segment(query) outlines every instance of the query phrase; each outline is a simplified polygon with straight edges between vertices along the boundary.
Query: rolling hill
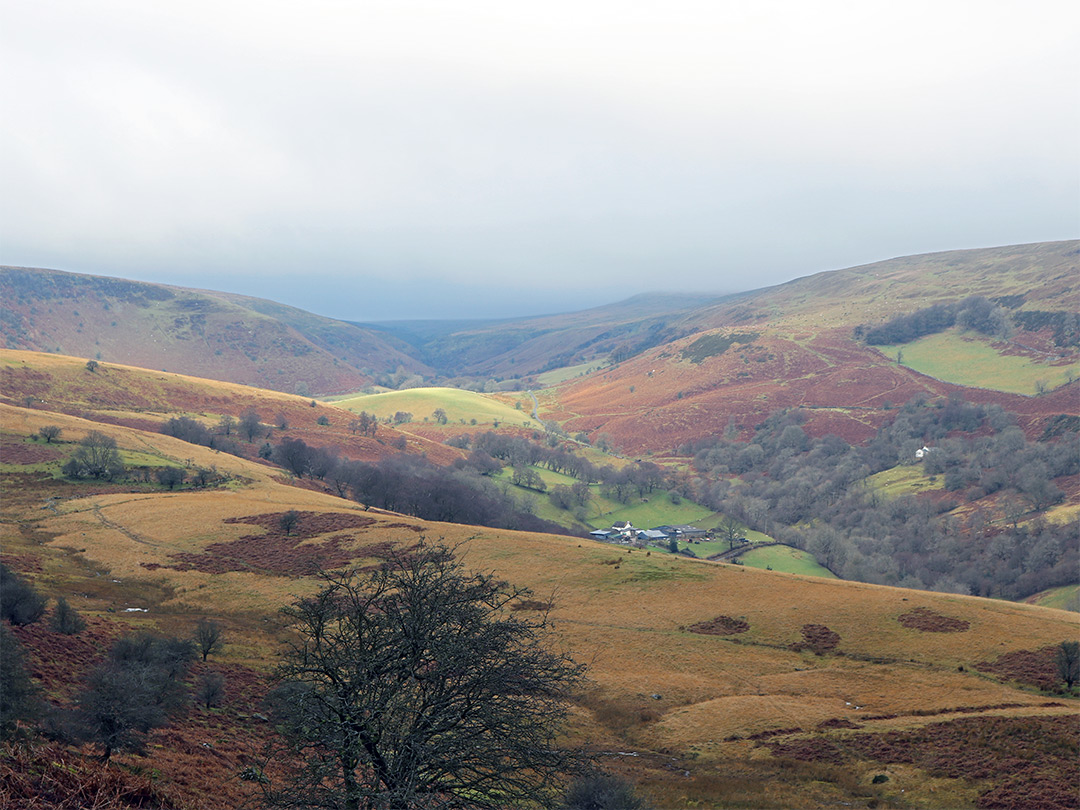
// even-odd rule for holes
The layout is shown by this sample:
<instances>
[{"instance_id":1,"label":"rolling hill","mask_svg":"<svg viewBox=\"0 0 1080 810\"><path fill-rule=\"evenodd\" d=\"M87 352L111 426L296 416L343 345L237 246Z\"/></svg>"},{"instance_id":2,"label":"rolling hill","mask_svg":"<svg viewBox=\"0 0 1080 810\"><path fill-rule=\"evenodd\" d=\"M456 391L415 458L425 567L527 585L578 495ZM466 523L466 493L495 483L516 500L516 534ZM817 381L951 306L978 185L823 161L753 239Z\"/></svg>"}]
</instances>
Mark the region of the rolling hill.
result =
<instances>
[{"instance_id":1,"label":"rolling hill","mask_svg":"<svg viewBox=\"0 0 1080 810\"><path fill-rule=\"evenodd\" d=\"M1049 327L1033 331L1018 329L1007 339L980 343L987 355L1005 357L1021 369L996 391L993 363L977 368L972 361L976 348L963 344L972 337L953 333L950 354L936 353L934 367L896 363L894 346L886 353L855 338L855 327L876 323L941 302L954 303L974 295L1007 301L1015 312L1044 311L1076 314L1080 300L1080 241L921 255L824 273L710 304L671 320L666 328L685 333L684 337L651 348L621 362L560 384L545 400L545 417L558 419L569 431L606 432L628 453L670 453L681 443L721 433L730 425L744 433L776 409L803 408L812 435L832 433L854 442L869 439L890 408L918 396L933 398L959 394L972 401L997 404L1018 415L1028 435L1038 435L1053 416L1078 413L1076 382L1080 361L1077 346L1055 346ZM1053 381L1043 396L1034 397L1036 379ZM1022 393L1011 393L1021 372L1030 381Z\"/></svg>"},{"instance_id":2,"label":"rolling hill","mask_svg":"<svg viewBox=\"0 0 1080 810\"><path fill-rule=\"evenodd\" d=\"M14 629L49 700L68 701L82 674L119 634L139 628L187 636L200 616L221 622L229 644L194 673L219 672L226 678L226 698L218 708L192 707L186 719L151 734L147 755L121 754L107 771L89 753L48 745L18 748L0 761L0 800L12 805L62 784L103 786L109 773L134 795L142 791L162 805L209 810L237 806L250 791L239 775L257 762L261 744L271 733L259 703L284 632L274 617L281 606L315 589L318 567L378 563L390 546L411 547L422 537L454 545L468 566L530 588L550 604L560 643L588 667L589 687L575 699L569 740L590 749L604 766L629 778L661 808L720 806L813 808L837 803L882 807L1066 807L1080 785L1077 761L1078 700L1056 691L1050 655L1055 644L1077 636L1078 616L1064 611L986 599L820 579L658 555L572 538L430 522L360 506L315 487L288 486L276 468L174 439L120 418L103 422L108 386L131 390L159 415L217 412L207 403L231 404L240 394L298 406L287 414L329 414L332 428L340 411L279 394L112 367L91 372L75 359L8 352L0 408L3 498L0 504L0 559L51 598L65 596L89 622L83 634L62 637L42 622ZM89 430L102 430L145 464L186 464L217 469L218 483L172 491L156 483L68 481L58 469ZM35 379L46 394L25 408L10 381ZM278 518L289 509L298 512L296 531L285 534ZM55 443L37 437L50 423L64 431Z\"/></svg>"},{"instance_id":3,"label":"rolling hill","mask_svg":"<svg viewBox=\"0 0 1080 810\"><path fill-rule=\"evenodd\" d=\"M370 330L260 299L177 287L32 268L0 267L0 297L4 302L0 324L0 338L8 348L50 352L188 374L305 395L352 391L371 383L373 374L399 368L421 372L430 370L402 351L404 344Z\"/></svg>"}]
</instances>

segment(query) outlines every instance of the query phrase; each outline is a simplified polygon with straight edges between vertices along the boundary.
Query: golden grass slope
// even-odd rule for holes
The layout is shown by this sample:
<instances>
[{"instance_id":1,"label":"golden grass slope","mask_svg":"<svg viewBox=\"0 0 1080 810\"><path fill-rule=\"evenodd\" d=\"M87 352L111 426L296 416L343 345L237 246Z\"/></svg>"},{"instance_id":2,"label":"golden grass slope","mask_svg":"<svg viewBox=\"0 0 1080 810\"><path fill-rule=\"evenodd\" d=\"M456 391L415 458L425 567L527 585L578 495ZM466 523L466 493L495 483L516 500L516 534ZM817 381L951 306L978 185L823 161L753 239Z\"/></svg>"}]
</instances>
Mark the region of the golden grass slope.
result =
<instances>
[{"instance_id":1,"label":"golden grass slope","mask_svg":"<svg viewBox=\"0 0 1080 810\"><path fill-rule=\"evenodd\" d=\"M303 561L373 563L383 543L409 547L423 536L456 545L467 567L494 572L550 601L559 642L588 666L592 687L576 709L574 731L577 739L599 750L638 754L629 773L669 807L691 807L692 794L713 807L738 792L717 782L717 773L736 766L759 779L754 806L791 806L768 778L776 761L747 737L781 729L787 737L814 736L823 720L847 720L869 731L910 728L941 719L940 712L986 715L1078 714L1076 700L1053 699L976 671L976 665L1011 652L1036 649L1078 636L1080 616L1049 608L774 573L615 548L586 540L428 522L372 510L321 492L286 486L272 468L125 426L102 425L76 417L0 405L4 447L27 442L44 423L60 424L67 440L95 428L114 436L121 447L200 465L215 465L232 479L226 489L176 492L55 481L39 473L4 473L0 541L4 560L52 596L67 595L86 616L181 632L203 614L221 618L233 639L220 661L271 667L280 631L274 618L277 608L317 587ZM967 786L933 796L925 792L925 772L896 770L889 790L905 792L907 806L949 807L972 791ZM963 632L928 632L904 626L898 618L919 608L967 624ZM823 625L839 637L832 651L796 650L806 625ZM844 797L847 789L806 776L801 807ZM700 635L687 629L720 616L746 621L747 631L733 636ZM296 537L286 538L274 529L274 516L290 508L303 513ZM326 525L326 530L304 533L303 526Z\"/></svg>"},{"instance_id":2,"label":"golden grass slope","mask_svg":"<svg viewBox=\"0 0 1080 810\"><path fill-rule=\"evenodd\" d=\"M224 414L237 418L251 407L259 416L266 430L258 440L277 444L285 435L318 446L330 446L352 460L373 461L399 451L393 444L398 439L406 440L406 453L425 454L436 463L448 464L461 453L441 443L412 434L403 434L390 425L380 426L376 438L359 436L349 427L356 415L333 404L271 390L112 363L100 363L94 372L88 371L85 359L35 352L0 350L0 402L24 407L28 402L32 409L77 414L96 420L155 430L168 418L182 415L195 418L213 429ZM282 416L289 429L274 429Z\"/></svg>"}]
</instances>

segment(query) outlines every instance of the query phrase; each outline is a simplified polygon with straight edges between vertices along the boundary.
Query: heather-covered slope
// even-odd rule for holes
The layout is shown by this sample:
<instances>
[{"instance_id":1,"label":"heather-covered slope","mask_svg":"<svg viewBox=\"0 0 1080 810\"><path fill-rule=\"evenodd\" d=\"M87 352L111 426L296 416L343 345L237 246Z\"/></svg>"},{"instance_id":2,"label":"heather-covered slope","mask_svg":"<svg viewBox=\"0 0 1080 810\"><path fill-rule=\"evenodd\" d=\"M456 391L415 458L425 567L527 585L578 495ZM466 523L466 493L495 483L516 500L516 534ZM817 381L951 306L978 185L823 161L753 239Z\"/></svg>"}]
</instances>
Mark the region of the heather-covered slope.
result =
<instances>
[{"instance_id":1,"label":"heather-covered slope","mask_svg":"<svg viewBox=\"0 0 1080 810\"><path fill-rule=\"evenodd\" d=\"M852 269L829 272L730 298L672 320L668 328L688 334L582 378L568 381L547 398L549 416L559 419L570 431L607 432L629 453L669 452L678 444L721 433L730 426L745 432L775 409L804 408L808 431L814 435L833 433L853 442L869 438L889 408L919 395L937 397L957 393L974 402L995 402L1020 415L1023 428L1034 437L1055 414L1078 414L1077 383L1051 388L1038 397L992 390L993 380L968 377L966 386L950 382L949 357L943 357L938 379L897 362L895 346L888 354L855 338L856 326L878 324L936 303L954 303L975 295L1005 301L1010 312L1077 312L1080 307L1080 242L1064 242L906 257ZM1017 327L1007 338L986 338L953 330L950 346L957 366L967 363L964 341L981 341L988 351L1023 359L1031 378L1068 379L1066 371L1080 367L1077 346L1057 346L1048 327L1032 331Z\"/></svg>"},{"instance_id":2,"label":"heather-covered slope","mask_svg":"<svg viewBox=\"0 0 1080 810\"><path fill-rule=\"evenodd\" d=\"M424 372L426 368L401 351L398 344L361 327L257 299L163 285L32 268L4 267L0 269L0 297L4 302L0 331L5 347L52 352L194 375L305 395L346 392L369 384L373 374L404 366L407 370Z\"/></svg>"},{"instance_id":3,"label":"heather-covered slope","mask_svg":"<svg viewBox=\"0 0 1080 810\"><path fill-rule=\"evenodd\" d=\"M352 424L357 415L328 403L316 403L309 398L242 385L101 362L91 371L82 359L41 353L0 350L0 402L39 411L75 415L100 423L122 425L156 432L168 418L186 416L215 431L224 416L233 418L232 436L237 454L253 459L264 442L278 443L286 438L300 439L312 446L330 448L352 459L372 462L404 452L428 457L436 463L450 464L461 452L438 442L402 432L390 425L380 425L376 435L361 435ZM254 442L241 435L237 423L248 410L256 415L262 427Z\"/></svg>"}]
</instances>

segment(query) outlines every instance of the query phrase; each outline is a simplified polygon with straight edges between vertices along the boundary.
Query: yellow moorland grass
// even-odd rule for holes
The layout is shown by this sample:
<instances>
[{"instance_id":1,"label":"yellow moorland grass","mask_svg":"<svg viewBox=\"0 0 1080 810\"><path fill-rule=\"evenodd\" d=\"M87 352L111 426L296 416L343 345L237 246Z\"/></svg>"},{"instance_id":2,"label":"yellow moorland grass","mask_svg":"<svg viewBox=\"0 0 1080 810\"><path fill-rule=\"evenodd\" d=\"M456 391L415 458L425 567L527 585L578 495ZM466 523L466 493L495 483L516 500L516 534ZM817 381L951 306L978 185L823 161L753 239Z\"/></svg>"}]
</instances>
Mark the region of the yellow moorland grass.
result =
<instances>
[{"instance_id":1,"label":"yellow moorland grass","mask_svg":"<svg viewBox=\"0 0 1080 810\"><path fill-rule=\"evenodd\" d=\"M550 601L557 642L588 666L592 686L575 712L572 728L588 745L697 759L695 778L724 763L742 762L769 769L767 751L727 739L780 729L812 730L823 720L840 718L866 725L866 716L896 714L895 720L869 721L868 729L913 726L942 718L911 714L1020 703L1023 709L985 709L989 713L1076 713L1075 701L1045 708L1046 697L978 673L974 666L1011 651L1036 649L1078 636L1080 616L1051 608L776 573L618 548L582 539L429 522L370 510L321 492L286 486L273 469L155 434L0 406L5 431L27 436L49 422L59 424L73 437L90 428L113 434L122 448L216 465L242 483L235 491L114 493L78 495L77 486L52 511L24 499L4 512L0 540L18 539L20 550L32 549L15 526L32 526L41 554L83 562L82 574L70 568L66 585L99 595L82 612L99 616L133 607L147 610L123 619L138 626L187 628L199 614L220 617L235 641L219 659L261 667L272 666L279 630L273 618L278 608L317 587L315 578L257 567L217 574L184 568L182 554L205 554L210 546L265 532L258 525L225 521L286 511L345 513L372 519L370 524L306 538L301 544L324 543L335 536L365 564L364 548L380 541L408 547L424 536L454 545L465 565L532 589L539 600ZM964 632L932 633L906 628L897 618L919 607L969 623ZM835 652L795 651L808 624L824 625L840 637ZM746 621L747 632L725 637L690 632L687 628L720 616ZM44 584L63 593L58 572ZM649 778L666 778L658 765Z\"/></svg>"}]
</instances>

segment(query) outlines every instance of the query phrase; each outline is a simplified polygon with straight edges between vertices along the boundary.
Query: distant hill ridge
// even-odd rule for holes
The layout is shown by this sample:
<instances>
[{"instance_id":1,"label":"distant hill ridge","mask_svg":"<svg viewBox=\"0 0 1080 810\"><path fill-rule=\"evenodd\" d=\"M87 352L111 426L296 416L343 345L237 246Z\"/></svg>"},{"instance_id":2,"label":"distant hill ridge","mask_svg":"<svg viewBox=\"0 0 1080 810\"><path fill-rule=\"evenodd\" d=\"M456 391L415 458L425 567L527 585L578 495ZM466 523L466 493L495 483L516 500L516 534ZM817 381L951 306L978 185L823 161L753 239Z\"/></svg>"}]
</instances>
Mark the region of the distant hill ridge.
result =
<instances>
[{"instance_id":1,"label":"distant hill ridge","mask_svg":"<svg viewBox=\"0 0 1080 810\"><path fill-rule=\"evenodd\" d=\"M261 299L172 286L34 268L0 267L0 296L5 300L0 335L8 348L53 352L170 371L305 395L352 391L371 382L374 374L400 367L422 374L430 370L401 350L399 342L357 326Z\"/></svg>"},{"instance_id":2,"label":"distant hill ridge","mask_svg":"<svg viewBox=\"0 0 1080 810\"><path fill-rule=\"evenodd\" d=\"M587 310L548 316L487 321L403 321L363 324L325 318L285 304L249 296L32 268L0 267L0 294L5 302L0 333L6 347L61 353L174 371L305 395L318 395L358 390L378 375L401 371L426 377L526 378L549 370L593 363L618 363L650 353L654 356L683 351L682 341L705 331L734 328L791 333L832 330L834 339L862 324L877 324L936 302L952 303L971 296L1023 298L1016 310L1076 312L1080 307L1080 240L913 255L846 269L823 272L772 287L728 295L654 293Z\"/></svg>"}]
</instances>

